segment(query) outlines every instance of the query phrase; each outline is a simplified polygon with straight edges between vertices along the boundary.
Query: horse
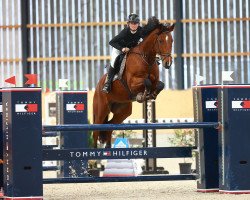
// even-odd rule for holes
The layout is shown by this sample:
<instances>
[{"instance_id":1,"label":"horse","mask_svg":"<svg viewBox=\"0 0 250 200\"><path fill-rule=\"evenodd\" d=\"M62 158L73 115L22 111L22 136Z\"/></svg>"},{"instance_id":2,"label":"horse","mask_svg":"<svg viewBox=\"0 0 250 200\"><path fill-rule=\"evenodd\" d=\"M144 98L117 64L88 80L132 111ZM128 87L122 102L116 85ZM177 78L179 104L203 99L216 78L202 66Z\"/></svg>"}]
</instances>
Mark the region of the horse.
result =
<instances>
[{"instance_id":1,"label":"horse","mask_svg":"<svg viewBox=\"0 0 250 200\"><path fill-rule=\"evenodd\" d=\"M172 57L171 55L173 39L171 33L174 29L174 25L160 23L158 19L154 17L151 17L143 28L143 41L133 48L128 52L124 71L122 75L122 79L113 81L111 90L108 94L101 92L107 75L103 75L99 81L96 87L93 100L93 124L120 124L128 117L132 114L132 102L136 101L140 103L150 99L156 99L157 95L164 89L164 83L159 80L159 67L156 58L157 54L162 61L162 65L166 68L169 69L172 63ZM112 130L108 131L93 131L94 148L97 148L98 139L101 144L106 144L105 148L111 148L111 142ZM113 112L113 117L109 121L109 114Z\"/></svg>"}]
</instances>

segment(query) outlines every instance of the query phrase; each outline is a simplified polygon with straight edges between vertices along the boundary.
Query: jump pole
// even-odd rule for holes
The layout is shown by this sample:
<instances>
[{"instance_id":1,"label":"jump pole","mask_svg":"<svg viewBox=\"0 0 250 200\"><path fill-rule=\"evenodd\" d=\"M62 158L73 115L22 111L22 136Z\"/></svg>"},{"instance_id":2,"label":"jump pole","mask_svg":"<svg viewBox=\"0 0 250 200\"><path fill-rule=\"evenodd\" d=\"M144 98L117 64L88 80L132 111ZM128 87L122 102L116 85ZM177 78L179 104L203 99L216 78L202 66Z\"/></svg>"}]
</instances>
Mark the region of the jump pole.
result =
<instances>
[{"instance_id":1,"label":"jump pole","mask_svg":"<svg viewBox=\"0 0 250 200\"><path fill-rule=\"evenodd\" d=\"M144 123L155 123L156 121L156 110L155 101L151 101L147 100L143 103L143 113ZM144 147L156 147L156 130L145 129L147 130L143 130L143 136L145 140L144 145ZM143 172L144 174L157 173L157 163L156 159L146 159L145 162L145 168Z\"/></svg>"}]
</instances>

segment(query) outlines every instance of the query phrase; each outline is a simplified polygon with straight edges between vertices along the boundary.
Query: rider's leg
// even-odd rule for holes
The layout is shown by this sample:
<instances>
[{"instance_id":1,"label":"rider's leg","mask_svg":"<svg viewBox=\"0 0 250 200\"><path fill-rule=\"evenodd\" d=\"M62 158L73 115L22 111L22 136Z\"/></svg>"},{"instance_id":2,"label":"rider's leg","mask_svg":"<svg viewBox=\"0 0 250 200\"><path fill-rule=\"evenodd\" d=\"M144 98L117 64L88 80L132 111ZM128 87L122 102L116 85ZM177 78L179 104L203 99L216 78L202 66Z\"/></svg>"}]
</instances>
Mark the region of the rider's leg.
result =
<instances>
[{"instance_id":1,"label":"rider's leg","mask_svg":"<svg viewBox=\"0 0 250 200\"><path fill-rule=\"evenodd\" d=\"M121 52L118 50L114 48L113 48L111 56L111 62L109 70L105 81L104 86L102 90L103 92L108 93L110 92L111 88L112 81L115 74L114 63L116 58Z\"/></svg>"},{"instance_id":2,"label":"rider's leg","mask_svg":"<svg viewBox=\"0 0 250 200\"><path fill-rule=\"evenodd\" d=\"M107 75L102 91L105 93L109 93L111 89L111 85L113 78L115 74L115 70L114 68L110 66Z\"/></svg>"}]
</instances>

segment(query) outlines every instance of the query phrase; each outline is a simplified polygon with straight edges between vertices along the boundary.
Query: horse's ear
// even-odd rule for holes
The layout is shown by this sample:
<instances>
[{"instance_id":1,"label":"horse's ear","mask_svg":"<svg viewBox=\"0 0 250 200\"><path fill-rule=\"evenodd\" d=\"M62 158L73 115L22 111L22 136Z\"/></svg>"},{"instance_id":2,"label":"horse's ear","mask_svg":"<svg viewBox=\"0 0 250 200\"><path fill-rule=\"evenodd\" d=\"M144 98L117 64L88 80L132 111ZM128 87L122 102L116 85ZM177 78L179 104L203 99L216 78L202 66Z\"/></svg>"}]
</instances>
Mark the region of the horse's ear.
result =
<instances>
[{"instance_id":1,"label":"horse's ear","mask_svg":"<svg viewBox=\"0 0 250 200\"><path fill-rule=\"evenodd\" d=\"M168 25L167 30L168 32L172 32L174 30L175 24L173 24L169 26Z\"/></svg>"},{"instance_id":2,"label":"horse's ear","mask_svg":"<svg viewBox=\"0 0 250 200\"><path fill-rule=\"evenodd\" d=\"M163 25L162 26L160 32L157 34L160 34L164 32L172 32L174 30L175 24L169 25L171 24L165 24Z\"/></svg>"}]
</instances>

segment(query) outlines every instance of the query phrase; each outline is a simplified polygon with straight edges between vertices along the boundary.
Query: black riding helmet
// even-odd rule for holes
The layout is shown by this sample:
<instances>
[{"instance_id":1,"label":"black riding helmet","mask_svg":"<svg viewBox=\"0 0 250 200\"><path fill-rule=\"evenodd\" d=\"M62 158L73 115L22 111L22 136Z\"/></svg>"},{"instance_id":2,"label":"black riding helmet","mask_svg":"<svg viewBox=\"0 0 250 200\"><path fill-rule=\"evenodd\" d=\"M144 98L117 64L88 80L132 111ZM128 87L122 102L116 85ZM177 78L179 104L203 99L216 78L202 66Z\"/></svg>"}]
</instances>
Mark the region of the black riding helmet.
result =
<instances>
[{"instance_id":1,"label":"black riding helmet","mask_svg":"<svg viewBox=\"0 0 250 200\"><path fill-rule=\"evenodd\" d=\"M133 13L132 13L128 16L128 20L127 21L129 22L140 23L140 19L138 15Z\"/></svg>"}]
</instances>

